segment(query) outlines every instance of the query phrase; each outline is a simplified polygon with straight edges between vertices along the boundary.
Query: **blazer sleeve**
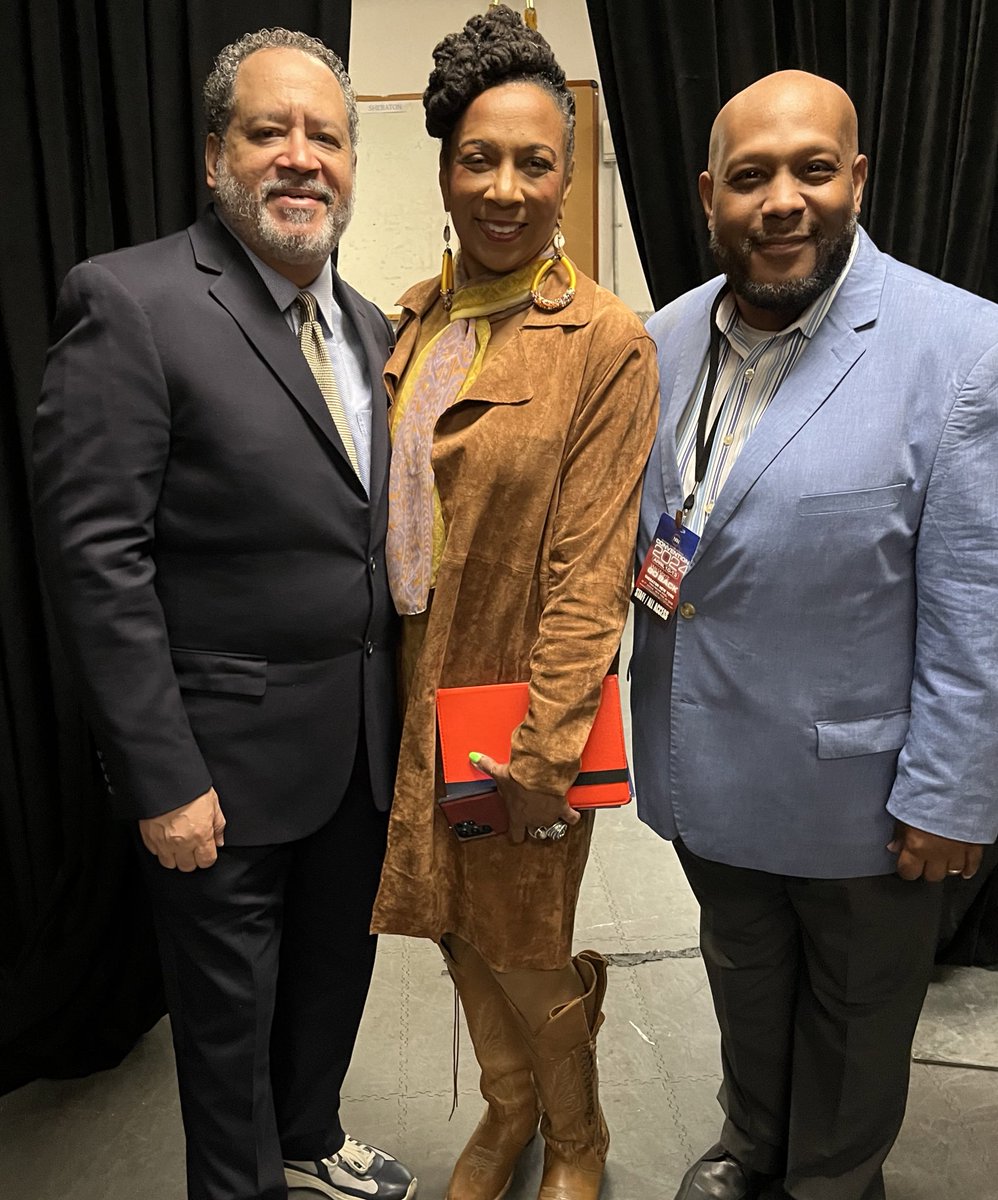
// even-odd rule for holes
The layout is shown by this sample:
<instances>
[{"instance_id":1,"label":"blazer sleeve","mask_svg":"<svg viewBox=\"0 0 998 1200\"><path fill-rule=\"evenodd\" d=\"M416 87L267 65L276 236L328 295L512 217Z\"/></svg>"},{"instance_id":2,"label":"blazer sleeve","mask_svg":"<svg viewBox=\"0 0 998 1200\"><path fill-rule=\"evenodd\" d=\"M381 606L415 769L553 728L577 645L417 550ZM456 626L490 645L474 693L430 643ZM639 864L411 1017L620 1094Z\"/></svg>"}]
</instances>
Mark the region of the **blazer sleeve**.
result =
<instances>
[{"instance_id":1,"label":"blazer sleeve","mask_svg":"<svg viewBox=\"0 0 998 1200\"><path fill-rule=\"evenodd\" d=\"M514 733L509 771L521 786L562 796L572 783L597 709L602 681L618 649L628 607L641 481L656 427L658 407L658 379L653 342L642 332L634 333L629 319L626 333L618 327L599 331L606 343L591 350L591 368L577 405L561 476L538 634L531 656L529 705L526 718Z\"/></svg>"},{"instance_id":2,"label":"blazer sleeve","mask_svg":"<svg viewBox=\"0 0 998 1200\"><path fill-rule=\"evenodd\" d=\"M988 843L998 838L998 519L998 346L992 346L971 369L949 414L930 474L916 548L917 615L910 723L887 808L894 816L917 828L962 841Z\"/></svg>"},{"instance_id":3,"label":"blazer sleeve","mask_svg":"<svg viewBox=\"0 0 998 1200\"><path fill-rule=\"evenodd\" d=\"M197 797L210 787L210 777L190 728L172 665L165 619L155 591L155 516L170 449L170 400L146 313L108 269L90 261L71 270L62 290L35 428L34 498L39 558L58 629L74 671L100 749L115 805L121 812L141 818L165 812Z\"/></svg>"}]
</instances>

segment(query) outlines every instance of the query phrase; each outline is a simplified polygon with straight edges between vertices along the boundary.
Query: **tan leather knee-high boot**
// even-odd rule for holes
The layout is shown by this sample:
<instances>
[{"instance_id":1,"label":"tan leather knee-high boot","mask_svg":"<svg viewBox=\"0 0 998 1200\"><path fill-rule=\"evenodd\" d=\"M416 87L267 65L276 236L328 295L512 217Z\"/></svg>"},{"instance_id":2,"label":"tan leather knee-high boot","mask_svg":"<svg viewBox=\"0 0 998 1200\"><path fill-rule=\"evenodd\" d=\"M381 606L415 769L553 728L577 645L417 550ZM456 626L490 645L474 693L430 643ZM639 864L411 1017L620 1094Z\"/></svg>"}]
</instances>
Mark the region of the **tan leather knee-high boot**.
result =
<instances>
[{"instance_id":1,"label":"tan leather knee-high boot","mask_svg":"<svg viewBox=\"0 0 998 1200\"><path fill-rule=\"evenodd\" d=\"M538 1200L597 1200L609 1144L609 1135L599 1102L595 1039L604 1019L601 1009L606 987L606 960L594 951L584 951L572 960L584 987L583 996L552 1009L544 1026L532 1033L518 1013L518 1022L529 1047L535 1082L542 1106L541 1130L546 1142L544 1171Z\"/></svg>"},{"instance_id":2,"label":"tan leather knee-high boot","mask_svg":"<svg viewBox=\"0 0 998 1200\"><path fill-rule=\"evenodd\" d=\"M539 1109L531 1071L531 1062L517 1022L491 970L472 946L453 937L444 949L446 963L460 995L476 1057L481 1068L480 1087L488 1107L454 1167L445 1200L499 1200L508 1190L519 1155L537 1132Z\"/></svg>"}]
</instances>

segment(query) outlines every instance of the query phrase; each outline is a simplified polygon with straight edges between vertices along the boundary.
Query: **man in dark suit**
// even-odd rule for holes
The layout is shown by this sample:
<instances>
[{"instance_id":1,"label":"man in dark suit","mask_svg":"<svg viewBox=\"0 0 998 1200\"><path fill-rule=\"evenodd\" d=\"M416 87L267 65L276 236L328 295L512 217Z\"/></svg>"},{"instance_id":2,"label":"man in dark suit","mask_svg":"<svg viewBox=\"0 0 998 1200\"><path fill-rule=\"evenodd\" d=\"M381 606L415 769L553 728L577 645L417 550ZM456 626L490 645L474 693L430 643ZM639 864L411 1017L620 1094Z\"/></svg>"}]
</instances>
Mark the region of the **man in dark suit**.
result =
<instances>
[{"instance_id":1,"label":"man in dark suit","mask_svg":"<svg viewBox=\"0 0 998 1200\"><path fill-rule=\"evenodd\" d=\"M246 36L222 51L205 86L207 178L215 206L184 233L85 262L71 271L63 288L36 429L36 501L39 548L51 601L93 723L113 803L136 824L159 934L186 1130L190 1200L278 1200L292 1184L332 1197L409 1200L417 1182L392 1156L346 1137L337 1119L341 1092L376 953L368 922L381 864L397 743L393 663L395 626L384 568L388 442L381 374L392 336L383 315L339 279L329 260L349 219L355 166L356 103L341 61L319 41L277 29Z\"/></svg>"}]
</instances>

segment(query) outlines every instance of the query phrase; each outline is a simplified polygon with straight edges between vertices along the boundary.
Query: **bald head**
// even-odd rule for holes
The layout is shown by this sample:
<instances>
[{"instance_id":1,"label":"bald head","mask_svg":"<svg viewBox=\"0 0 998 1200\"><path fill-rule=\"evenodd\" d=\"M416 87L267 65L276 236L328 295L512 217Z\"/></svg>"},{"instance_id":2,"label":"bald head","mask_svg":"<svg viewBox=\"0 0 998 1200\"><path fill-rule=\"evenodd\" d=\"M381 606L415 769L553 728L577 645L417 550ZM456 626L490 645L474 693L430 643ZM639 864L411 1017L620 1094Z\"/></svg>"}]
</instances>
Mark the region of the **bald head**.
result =
<instances>
[{"instance_id":1,"label":"bald head","mask_svg":"<svg viewBox=\"0 0 998 1200\"><path fill-rule=\"evenodd\" d=\"M835 83L801 71L784 71L767 76L736 95L722 109L712 127L708 170L700 175L699 189L711 236L711 247L718 264L727 276L745 320L759 328L782 329L839 276L852 248L867 170L866 158L857 152L857 116L849 96Z\"/></svg>"},{"instance_id":2,"label":"bald head","mask_svg":"<svg viewBox=\"0 0 998 1200\"><path fill-rule=\"evenodd\" d=\"M715 176L731 149L753 133L787 121L821 127L834 136L851 160L858 152L858 124L855 108L847 93L835 83L807 72L788 70L774 73L759 80L731 98L718 113L711 130L708 169Z\"/></svg>"}]
</instances>

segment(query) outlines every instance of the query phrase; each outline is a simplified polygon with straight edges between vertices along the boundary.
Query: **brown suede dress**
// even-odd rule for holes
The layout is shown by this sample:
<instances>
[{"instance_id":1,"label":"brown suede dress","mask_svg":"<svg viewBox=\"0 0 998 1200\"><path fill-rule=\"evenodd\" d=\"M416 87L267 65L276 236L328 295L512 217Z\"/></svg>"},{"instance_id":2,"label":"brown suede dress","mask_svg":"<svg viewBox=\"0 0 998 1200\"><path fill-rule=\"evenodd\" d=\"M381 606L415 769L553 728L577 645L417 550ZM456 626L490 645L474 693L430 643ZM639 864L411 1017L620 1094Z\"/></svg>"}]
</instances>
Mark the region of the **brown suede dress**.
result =
<instances>
[{"instance_id":1,"label":"brown suede dress","mask_svg":"<svg viewBox=\"0 0 998 1200\"><path fill-rule=\"evenodd\" d=\"M571 786L597 705L601 682L616 653L627 609L642 472L652 443L657 421L658 381L654 347L635 315L613 295L580 274L575 301L558 313L529 309L519 330L486 359L469 392L437 421L432 459L447 538L428 614L406 620L405 716L387 853L372 923L373 931L432 938L454 933L473 945L495 970L561 968L570 959L575 909L593 827L590 813L559 842L511 842L501 835L462 843L450 830L437 804L435 694L438 687L530 680L529 713L514 736L510 772L523 787L561 795ZM418 284L403 295L398 343L385 371L390 396L422 342L421 326L427 319L439 329L439 279Z\"/></svg>"}]
</instances>

